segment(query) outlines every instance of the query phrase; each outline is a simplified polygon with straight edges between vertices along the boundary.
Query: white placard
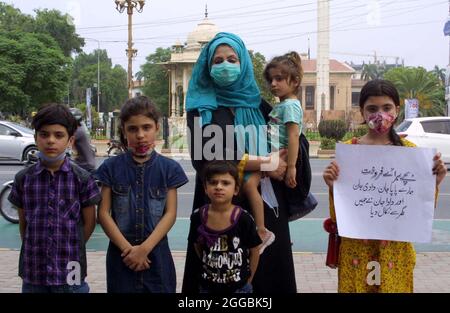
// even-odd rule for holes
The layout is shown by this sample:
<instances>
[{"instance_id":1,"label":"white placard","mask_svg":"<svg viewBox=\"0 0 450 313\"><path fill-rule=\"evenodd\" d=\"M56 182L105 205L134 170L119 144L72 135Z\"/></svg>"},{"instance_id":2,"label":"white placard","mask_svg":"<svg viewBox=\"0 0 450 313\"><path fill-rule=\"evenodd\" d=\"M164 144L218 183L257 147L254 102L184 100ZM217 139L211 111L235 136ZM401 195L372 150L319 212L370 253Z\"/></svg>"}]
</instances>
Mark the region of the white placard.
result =
<instances>
[{"instance_id":1,"label":"white placard","mask_svg":"<svg viewBox=\"0 0 450 313\"><path fill-rule=\"evenodd\" d=\"M336 161L339 167L339 177L334 183L334 201L339 235L343 237L362 239L372 239L414 242L431 242L436 182L436 177L432 173L434 149L391 146L336 144Z\"/></svg>"}]
</instances>

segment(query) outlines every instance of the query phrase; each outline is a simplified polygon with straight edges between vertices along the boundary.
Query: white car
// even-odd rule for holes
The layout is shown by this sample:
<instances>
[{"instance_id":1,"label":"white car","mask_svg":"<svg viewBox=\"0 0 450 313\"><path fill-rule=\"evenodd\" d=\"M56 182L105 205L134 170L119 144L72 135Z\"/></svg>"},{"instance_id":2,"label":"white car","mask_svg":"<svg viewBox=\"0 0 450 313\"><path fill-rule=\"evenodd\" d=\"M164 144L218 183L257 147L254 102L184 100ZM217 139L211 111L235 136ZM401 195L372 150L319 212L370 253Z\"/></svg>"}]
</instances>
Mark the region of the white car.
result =
<instances>
[{"instance_id":1,"label":"white car","mask_svg":"<svg viewBox=\"0 0 450 313\"><path fill-rule=\"evenodd\" d=\"M35 153L37 150L34 137L34 132L33 130L23 126L16 123L5 121L0 121L0 161L25 161L28 153Z\"/></svg>"},{"instance_id":2,"label":"white car","mask_svg":"<svg viewBox=\"0 0 450 313\"><path fill-rule=\"evenodd\" d=\"M440 152L445 163L450 163L450 117L440 116L442 117L426 117L406 119L394 129L400 135L407 135L406 139L416 144L417 146L422 147L436 148L438 152Z\"/></svg>"}]
</instances>

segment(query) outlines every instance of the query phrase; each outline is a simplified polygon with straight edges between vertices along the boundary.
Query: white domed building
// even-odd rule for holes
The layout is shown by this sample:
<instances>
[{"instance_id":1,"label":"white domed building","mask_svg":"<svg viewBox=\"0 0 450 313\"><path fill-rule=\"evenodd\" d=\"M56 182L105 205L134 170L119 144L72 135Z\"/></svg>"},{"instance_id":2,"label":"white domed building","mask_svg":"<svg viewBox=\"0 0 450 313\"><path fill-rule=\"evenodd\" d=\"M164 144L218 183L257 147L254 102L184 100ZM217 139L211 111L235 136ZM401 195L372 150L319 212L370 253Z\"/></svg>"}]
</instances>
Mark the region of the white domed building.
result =
<instances>
[{"instance_id":1,"label":"white domed building","mask_svg":"<svg viewBox=\"0 0 450 313\"><path fill-rule=\"evenodd\" d=\"M170 91L171 95L169 101L169 115L174 122L178 118L182 118L184 121L185 113L185 106L187 90L193 67L199 57L201 50L219 31L218 27L210 20L208 18L208 14L206 10L205 17L188 36L186 41L183 45L179 40L172 46L171 60L165 64L169 71L169 77Z\"/></svg>"}]
</instances>

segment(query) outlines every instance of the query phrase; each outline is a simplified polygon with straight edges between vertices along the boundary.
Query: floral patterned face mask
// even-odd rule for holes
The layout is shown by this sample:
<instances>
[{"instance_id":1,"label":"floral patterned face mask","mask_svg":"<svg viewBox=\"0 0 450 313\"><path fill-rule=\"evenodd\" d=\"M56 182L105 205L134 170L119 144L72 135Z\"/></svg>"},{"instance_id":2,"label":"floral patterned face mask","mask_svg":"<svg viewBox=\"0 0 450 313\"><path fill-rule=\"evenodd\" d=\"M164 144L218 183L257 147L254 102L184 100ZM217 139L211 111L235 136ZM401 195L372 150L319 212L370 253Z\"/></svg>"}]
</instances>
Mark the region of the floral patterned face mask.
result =
<instances>
[{"instance_id":1,"label":"floral patterned face mask","mask_svg":"<svg viewBox=\"0 0 450 313\"><path fill-rule=\"evenodd\" d=\"M154 144L149 144L151 145L146 145L138 146L140 145L132 146L128 145L128 150L132 152L132 154L138 157L146 157L151 155L154 150Z\"/></svg>"},{"instance_id":2,"label":"floral patterned face mask","mask_svg":"<svg viewBox=\"0 0 450 313\"><path fill-rule=\"evenodd\" d=\"M368 116L368 120L367 124L369 128L373 130L379 134L385 134L389 131L392 126L394 122L396 117L393 115L389 113L385 112L376 112L378 113L373 113Z\"/></svg>"}]
</instances>

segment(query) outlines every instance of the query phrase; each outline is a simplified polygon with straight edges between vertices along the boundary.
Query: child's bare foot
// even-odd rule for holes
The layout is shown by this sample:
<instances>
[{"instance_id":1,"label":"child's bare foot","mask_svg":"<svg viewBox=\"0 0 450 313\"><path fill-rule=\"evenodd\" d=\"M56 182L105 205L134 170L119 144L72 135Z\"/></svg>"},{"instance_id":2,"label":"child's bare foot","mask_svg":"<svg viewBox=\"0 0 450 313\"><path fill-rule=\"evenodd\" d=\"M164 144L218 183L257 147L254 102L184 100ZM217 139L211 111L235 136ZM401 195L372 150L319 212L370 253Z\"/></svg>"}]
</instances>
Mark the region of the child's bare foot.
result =
<instances>
[{"instance_id":1,"label":"child's bare foot","mask_svg":"<svg viewBox=\"0 0 450 313\"><path fill-rule=\"evenodd\" d=\"M262 254L266 248L274 242L275 238L275 237L274 233L265 228L261 229L258 229L258 234L260 237L262 241L262 242L259 249L259 254Z\"/></svg>"}]
</instances>

